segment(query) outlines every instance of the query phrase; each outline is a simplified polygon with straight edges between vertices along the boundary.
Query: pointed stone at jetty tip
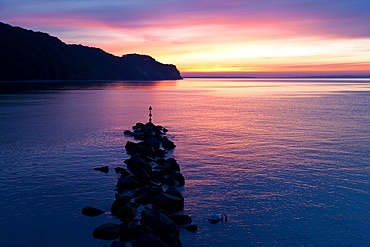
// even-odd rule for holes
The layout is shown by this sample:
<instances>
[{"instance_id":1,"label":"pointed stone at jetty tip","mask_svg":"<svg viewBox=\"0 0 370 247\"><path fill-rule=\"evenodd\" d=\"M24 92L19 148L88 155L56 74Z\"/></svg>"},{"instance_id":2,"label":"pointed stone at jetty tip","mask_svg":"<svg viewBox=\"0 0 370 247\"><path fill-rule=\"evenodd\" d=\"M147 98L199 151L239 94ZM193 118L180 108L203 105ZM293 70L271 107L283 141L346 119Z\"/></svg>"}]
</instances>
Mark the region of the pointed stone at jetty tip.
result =
<instances>
[{"instance_id":1,"label":"pointed stone at jetty tip","mask_svg":"<svg viewBox=\"0 0 370 247\"><path fill-rule=\"evenodd\" d=\"M150 113L149 114L149 122L152 123L152 108L150 105L149 109Z\"/></svg>"}]
</instances>

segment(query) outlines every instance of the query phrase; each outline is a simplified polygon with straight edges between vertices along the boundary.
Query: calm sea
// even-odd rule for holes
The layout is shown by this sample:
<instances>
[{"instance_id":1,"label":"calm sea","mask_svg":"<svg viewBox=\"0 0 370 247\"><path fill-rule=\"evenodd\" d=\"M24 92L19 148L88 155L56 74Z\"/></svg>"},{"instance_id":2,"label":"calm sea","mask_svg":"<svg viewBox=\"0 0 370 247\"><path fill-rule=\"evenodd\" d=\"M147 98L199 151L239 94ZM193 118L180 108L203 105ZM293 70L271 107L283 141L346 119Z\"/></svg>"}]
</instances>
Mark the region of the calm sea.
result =
<instances>
[{"instance_id":1,"label":"calm sea","mask_svg":"<svg viewBox=\"0 0 370 247\"><path fill-rule=\"evenodd\" d=\"M105 175L92 168L107 165L111 168L124 165L123 161L128 157L123 148L128 139L122 133L137 122L148 122L148 106L153 106L153 122L169 129L168 136L177 146L170 155L176 158L186 179L186 184L182 191L185 198L185 213L191 215L194 223L200 227L197 233L181 231L183 247L208 246L216 247L237 246L370 246L370 79L186 79L177 81L139 82L48 83L10 88L0 83L0 185L0 247L100 247L111 242L93 239L91 232L100 224L118 221L108 214L92 218L81 215L83 206L92 206L108 211L113 201L117 176L113 171ZM210 224L206 218L212 213L226 213L229 218L227 223Z\"/></svg>"}]
</instances>

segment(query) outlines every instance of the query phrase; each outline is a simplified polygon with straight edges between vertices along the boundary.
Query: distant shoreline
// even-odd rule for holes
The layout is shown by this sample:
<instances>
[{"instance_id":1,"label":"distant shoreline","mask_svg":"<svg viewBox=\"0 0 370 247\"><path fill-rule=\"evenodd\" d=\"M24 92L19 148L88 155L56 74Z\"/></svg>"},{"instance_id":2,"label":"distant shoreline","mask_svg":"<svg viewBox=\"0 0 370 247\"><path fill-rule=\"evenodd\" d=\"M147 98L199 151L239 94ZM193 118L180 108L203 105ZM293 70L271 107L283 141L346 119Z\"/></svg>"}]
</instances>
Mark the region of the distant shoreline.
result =
<instances>
[{"instance_id":1,"label":"distant shoreline","mask_svg":"<svg viewBox=\"0 0 370 247\"><path fill-rule=\"evenodd\" d=\"M227 76L192 76L186 77L188 76L183 76L184 80L186 78L209 78L213 78L228 79L226 78L236 79L240 78L241 79L245 78L248 79L248 78L255 79L305 79L305 78L309 79L311 78L316 79L325 78L330 79L330 78L334 79L338 79L343 78L343 79L362 78L370 78L370 75L366 76L356 76L346 75L344 76L307 76L287 77L245 77L241 76L237 77Z\"/></svg>"}]
</instances>

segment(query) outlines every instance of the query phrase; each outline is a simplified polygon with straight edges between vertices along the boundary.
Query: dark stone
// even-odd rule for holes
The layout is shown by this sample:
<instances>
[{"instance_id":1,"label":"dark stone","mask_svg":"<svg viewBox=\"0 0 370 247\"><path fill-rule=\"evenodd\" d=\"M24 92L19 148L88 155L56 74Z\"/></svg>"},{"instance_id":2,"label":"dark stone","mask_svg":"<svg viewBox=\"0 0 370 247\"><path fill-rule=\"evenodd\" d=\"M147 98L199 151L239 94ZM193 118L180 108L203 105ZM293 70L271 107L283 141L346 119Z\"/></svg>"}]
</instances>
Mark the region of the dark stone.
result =
<instances>
[{"instance_id":1,"label":"dark stone","mask_svg":"<svg viewBox=\"0 0 370 247\"><path fill-rule=\"evenodd\" d=\"M184 225L188 225L192 223L192 220L190 216L188 215L173 215L168 217L174 221L176 225L182 226Z\"/></svg>"},{"instance_id":2,"label":"dark stone","mask_svg":"<svg viewBox=\"0 0 370 247\"><path fill-rule=\"evenodd\" d=\"M170 195L165 193L162 193L157 196L153 198L153 205L158 208L163 209L169 212L173 212L182 211L184 207L184 200L175 196Z\"/></svg>"},{"instance_id":3,"label":"dark stone","mask_svg":"<svg viewBox=\"0 0 370 247\"><path fill-rule=\"evenodd\" d=\"M173 220L168 217L166 213L161 210L160 210L147 209L142 211L141 216L141 224L145 225L152 229L160 236L166 236L166 235L179 232L179 228L173 221Z\"/></svg>"},{"instance_id":4,"label":"dark stone","mask_svg":"<svg viewBox=\"0 0 370 247\"><path fill-rule=\"evenodd\" d=\"M115 241L109 246L112 247L126 247L126 244L123 243L119 241Z\"/></svg>"},{"instance_id":5,"label":"dark stone","mask_svg":"<svg viewBox=\"0 0 370 247\"><path fill-rule=\"evenodd\" d=\"M162 147L165 149L172 149L176 147L177 146L173 143L175 142L173 142L166 137L164 136L162 139Z\"/></svg>"},{"instance_id":6,"label":"dark stone","mask_svg":"<svg viewBox=\"0 0 370 247\"><path fill-rule=\"evenodd\" d=\"M126 169L125 168L118 167L114 168L115 170L115 172L120 173L118 172L126 171Z\"/></svg>"},{"instance_id":7,"label":"dark stone","mask_svg":"<svg viewBox=\"0 0 370 247\"><path fill-rule=\"evenodd\" d=\"M160 147L160 143L157 139L153 138L148 138L150 139L147 139L143 142L145 143L149 146L147 147L150 148L154 150L158 150Z\"/></svg>"},{"instance_id":8,"label":"dark stone","mask_svg":"<svg viewBox=\"0 0 370 247\"><path fill-rule=\"evenodd\" d=\"M179 198L183 200L184 200L184 198L181 193L176 187L172 186L170 186L165 192L165 193Z\"/></svg>"},{"instance_id":9,"label":"dark stone","mask_svg":"<svg viewBox=\"0 0 370 247\"><path fill-rule=\"evenodd\" d=\"M92 233L94 238L106 240L112 240L117 239L119 238L121 229L120 229L119 225L111 223L106 223L108 224L104 224L96 228Z\"/></svg>"},{"instance_id":10,"label":"dark stone","mask_svg":"<svg viewBox=\"0 0 370 247\"><path fill-rule=\"evenodd\" d=\"M124 135L133 135L133 134L130 130L126 130L122 133L124 133Z\"/></svg>"},{"instance_id":11,"label":"dark stone","mask_svg":"<svg viewBox=\"0 0 370 247\"><path fill-rule=\"evenodd\" d=\"M145 184L149 183L150 179L150 177L148 173L145 169L139 169L133 173L133 178L140 184Z\"/></svg>"},{"instance_id":12,"label":"dark stone","mask_svg":"<svg viewBox=\"0 0 370 247\"><path fill-rule=\"evenodd\" d=\"M145 193L143 193L139 195L134 198L136 204L137 203L142 205L146 205L150 203L151 203L152 199L153 198L147 195L149 194Z\"/></svg>"},{"instance_id":13,"label":"dark stone","mask_svg":"<svg viewBox=\"0 0 370 247\"><path fill-rule=\"evenodd\" d=\"M122 230L121 232L120 239L121 242L129 242L140 236L142 233L141 227L138 223L132 222L128 224L123 226L123 224L120 225Z\"/></svg>"},{"instance_id":14,"label":"dark stone","mask_svg":"<svg viewBox=\"0 0 370 247\"><path fill-rule=\"evenodd\" d=\"M176 160L177 159L172 158L168 158L170 159L167 159L167 161L165 165L167 167L166 170L176 171L180 172L180 167Z\"/></svg>"},{"instance_id":15,"label":"dark stone","mask_svg":"<svg viewBox=\"0 0 370 247\"><path fill-rule=\"evenodd\" d=\"M198 230L198 226L193 224L194 225L190 225L186 227L184 228L189 231L196 232Z\"/></svg>"},{"instance_id":16,"label":"dark stone","mask_svg":"<svg viewBox=\"0 0 370 247\"><path fill-rule=\"evenodd\" d=\"M136 205L129 201L130 200L126 197L121 197L123 198L116 199L113 203L111 207L111 214L115 216L122 220L126 219L127 218L132 218L136 217L137 212L137 208Z\"/></svg>"},{"instance_id":17,"label":"dark stone","mask_svg":"<svg viewBox=\"0 0 370 247\"><path fill-rule=\"evenodd\" d=\"M143 123L138 122L139 123L135 123L137 124L131 128L135 129L133 130L140 129L145 126Z\"/></svg>"},{"instance_id":18,"label":"dark stone","mask_svg":"<svg viewBox=\"0 0 370 247\"><path fill-rule=\"evenodd\" d=\"M150 163L141 157L139 156L132 156L132 157L124 162L126 163L129 171L134 173L136 171L140 169L146 169L147 171L151 171L152 169L152 167Z\"/></svg>"},{"instance_id":19,"label":"dark stone","mask_svg":"<svg viewBox=\"0 0 370 247\"><path fill-rule=\"evenodd\" d=\"M133 190L137 188L138 186L138 184L133 178L129 177L121 177L123 178L119 178L116 186L119 187L123 187Z\"/></svg>"},{"instance_id":20,"label":"dark stone","mask_svg":"<svg viewBox=\"0 0 370 247\"><path fill-rule=\"evenodd\" d=\"M180 184L178 181L173 178L174 177L168 176L170 177L167 177L163 183L164 184L170 186L179 186Z\"/></svg>"},{"instance_id":21,"label":"dark stone","mask_svg":"<svg viewBox=\"0 0 370 247\"><path fill-rule=\"evenodd\" d=\"M112 211L110 212L114 215L118 214L119 210L127 203L130 202L130 198L122 196L122 197L117 198L113 203L110 210Z\"/></svg>"},{"instance_id":22,"label":"dark stone","mask_svg":"<svg viewBox=\"0 0 370 247\"><path fill-rule=\"evenodd\" d=\"M179 233L171 233L173 234L169 234L163 237L162 240L170 246L173 247L182 247L182 245L181 241L179 237Z\"/></svg>"},{"instance_id":23,"label":"dark stone","mask_svg":"<svg viewBox=\"0 0 370 247\"><path fill-rule=\"evenodd\" d=\"M171 177L176 181L178 182L178 186L184 186L185 182L185 178L183 176L180 172L175 172L171 174L170 177Z\"/></svg>"},{"instance_id":24,"label":"dark stone","mask_svg":"<svg viewBox=\"0 0 370 247\"><path fill-rule=\"evenodd\" d=\"M110 172L109 171L109 167L107 166L102 167L94 168L94 170L96 170L106 173Z\"/></svg>"},{"instance_id":25,"label":"dark stone","mask_svg":"<svg viewBox=\"0 0 370 247\"><path fill-rule=\"evenodd\" d=\"M125 146L126 151L129 151L137 147L138 144L130 141L128 141Z\"/></svg>"},{"instance_id":26,"label":"dark stone","mask_svg":"<svg viewBox=\"0 0 370 247\"><path fill-rule=\"evenodd\" d=\"M132 247L171 247L173 246L169 245L164 242L159 238L155 236L153 236L141 235L132 242Z\"/></svg>"},{"instance_id":27,"label":"dark stone","mask_svg":"<svg viewBox=\"0 0 370 247\"><path fill-rule=\"evenodd\" d=\"M93 207L87 206L82 209L82 214L88 216L92 217L100 215L104 213L105 213L105 212L99 209Z\"/></svg>"}]
</instances>

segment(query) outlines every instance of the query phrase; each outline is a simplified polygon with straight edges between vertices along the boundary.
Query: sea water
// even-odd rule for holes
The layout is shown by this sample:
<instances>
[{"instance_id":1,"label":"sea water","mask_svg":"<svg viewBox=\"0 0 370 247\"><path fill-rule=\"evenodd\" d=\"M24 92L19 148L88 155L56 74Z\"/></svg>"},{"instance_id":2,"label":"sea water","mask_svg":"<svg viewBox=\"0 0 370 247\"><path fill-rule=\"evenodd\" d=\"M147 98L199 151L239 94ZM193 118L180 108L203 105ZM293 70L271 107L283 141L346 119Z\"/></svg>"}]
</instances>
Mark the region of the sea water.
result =
<instances>
[{"instance_id":1,"label":"sea water","mask_svg":"<svg viewBox=\"0 0 370 247\"><path fill-rule=\"evenodd\" d=\"M185 214L189 214L199 229L196 233L180 230L183 247L203 246L370 246L370 79L219 79L189 78L175 81L133 82L107 82L18 84L9 88L8 84L0 83L0 247L22 247L109 246L111 241L95 240L90 233L102 223L119 222L109 213L93 218L81 215L81 209L86 206L93 206L108 212L114 199L117 176L112 168L125 166L123 161L129 157L124 150L125 143L132 139L122 134L137 122L148 122L148 106L153 106L153 122L169 129L167 136L178 146L168 154L179 162L187 183L181 190L185 200ZM228 222L211 224L206 220L211 213L228 215ZM111 168L108 174L93 170L93 168L107 165Z\"/></svg>"}]
</instances>

